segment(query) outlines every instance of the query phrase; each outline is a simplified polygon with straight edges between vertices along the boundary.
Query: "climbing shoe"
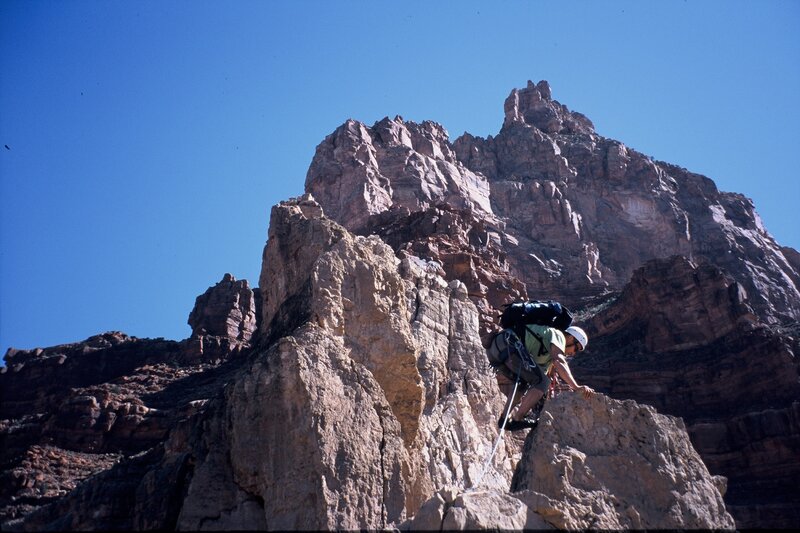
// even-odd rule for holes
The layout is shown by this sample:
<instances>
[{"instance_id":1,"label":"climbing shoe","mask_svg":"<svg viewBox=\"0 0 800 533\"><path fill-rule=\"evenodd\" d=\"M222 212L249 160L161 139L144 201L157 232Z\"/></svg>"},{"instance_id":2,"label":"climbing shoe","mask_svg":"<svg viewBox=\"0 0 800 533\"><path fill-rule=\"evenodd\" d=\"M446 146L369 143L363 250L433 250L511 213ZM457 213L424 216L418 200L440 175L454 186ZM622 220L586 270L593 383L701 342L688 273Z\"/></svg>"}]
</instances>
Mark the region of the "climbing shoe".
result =
<instances>
[{"instance_id":1,"label":"climbing shoe","mask_svg":"<svg viewBox=\"0 0 800 533\"><path fill-rule=\"evenodd\" d=\"M535 424L530 426L530 422L523 421L517 421L509 418L505 424L505 429L509 431L516 431L533 427L535 427ZM498 422L498 426L502 428L503 419L501 418Z\"/></svg>"},{"instance_id":2,"label":"climbing shoe","mask_svg":"<svg viewBox=\"0 0 800 533\"><path fill-rule=\"evenodd\" d=\"M525 426L529 428L534 428L538 425L539 421L539 417L528 417L526 416L521 422L527 425Z\"/></svg>"}]
</instances>

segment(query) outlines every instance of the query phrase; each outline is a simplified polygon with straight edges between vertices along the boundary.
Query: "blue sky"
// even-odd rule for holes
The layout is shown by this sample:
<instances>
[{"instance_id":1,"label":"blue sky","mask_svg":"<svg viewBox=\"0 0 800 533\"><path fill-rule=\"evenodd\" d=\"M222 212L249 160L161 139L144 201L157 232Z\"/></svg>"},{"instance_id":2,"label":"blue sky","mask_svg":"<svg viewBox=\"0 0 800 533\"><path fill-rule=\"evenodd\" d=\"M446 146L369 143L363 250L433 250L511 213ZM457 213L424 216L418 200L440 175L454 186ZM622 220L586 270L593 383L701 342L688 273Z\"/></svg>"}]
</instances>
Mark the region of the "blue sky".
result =
<instances>
[{"instance_id":1,"label":"blue sky","mask_svg":"<svg viewBox=\"0 0 800 533\"><path fill-rule=\"evenodd\" d=\"M503 121L503 101L512 89L543 78L550 82L555 99L592 119L598 132L646 154L709 176L723 190L740 192L753 199L767 227L781 244L800 248L799 188L796 162L800 137L800 1L734 1L320 2L89 2L1 1L0 6L0 351L73 342L104 331L119 330L138 337L185 338L191 333L186 321L196 297L228 272L257 286L271 205L302 193L305 175L317 144L349 117L371 124L385 116L437 121L447 128L453 140L465 131L484 136L497 133Z\"/></svg>"}]
</instances>

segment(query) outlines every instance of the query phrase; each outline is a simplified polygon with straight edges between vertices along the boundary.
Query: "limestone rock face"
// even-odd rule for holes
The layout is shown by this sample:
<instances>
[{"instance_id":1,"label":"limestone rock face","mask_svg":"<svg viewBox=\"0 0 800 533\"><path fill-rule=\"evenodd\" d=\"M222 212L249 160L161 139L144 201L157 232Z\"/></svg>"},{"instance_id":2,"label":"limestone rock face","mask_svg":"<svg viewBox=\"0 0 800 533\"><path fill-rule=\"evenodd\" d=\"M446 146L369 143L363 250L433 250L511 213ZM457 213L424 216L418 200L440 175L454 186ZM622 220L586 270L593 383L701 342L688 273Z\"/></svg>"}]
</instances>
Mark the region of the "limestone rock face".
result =
<instances>
[{"instance_id":1,"label":"limestone rock face","mask_svg":"<svg viewBox=\"0 0 800 533\"><path fill-rule=\"evenodd\" d=\"M529 433L509 491L464 489L445 487L424 503L409 525L409 530L540 529L734 529L734 522L722 501L725 480L711 475L694 449L681 420L657 413L653 408L630 400L620 402L599 394L587 400L576 394L565 393L547 402L538 426Z\"/></svg>"},{"instance_id":2,"label":"limestone rock face","mask_svg":"<svg viewBox=\"0 0 800 533\"><path fill-rule=\"evenodd\" d=\"M333 185L342 160L332 157L328 142L320 145L307 177L307 189L323 191L318 201L333 218L358 232L379 234L398 254L409 253L440 265L445 278L462 280L479 311L479 325L482 336L495 326L499 306L515 298L557 298L570 307L587 309L579 318L591 317L593 344L583 360L595 359L581 377L593 386L606 387L616 396L650 402L672 415L704 412L718 420L728 420L732 398L741 398L733 382L745 390L755 374L757 385L769 383L771 363L761 370L732 362L769 338L767 351L780 360L793 349L776 348L781 333L760 329L759 320L769 324L796 323L800 317L799 256L794 249L779 246L764 228L750 200L738 194L719 191L710 179L670 164L654 160L619 142L598 135L589 119L554 100L547 82L529 83L526 88L512 91L504 106L505 120L499 135L485 139L466 134L440 150L444 159L451 157L488 182L490 209L458 208L446 204L377 202L366 217L362 208L347 210L349 203ZM790 395L793 370L781 374L777 391L764 393L788 421L782 424L778 441L794 450ZM721 473L733 476L731 496L741 503L736 516L755 517L756 510L744 510L746 497L735 496L746 477L740 463L750 445L735 444ZM778 487L786 487L784 471L795 472L789 452L772 455L781 466L775 470L760 466L755 469L777 482L768 490L776 502L783 501ZM414 183L418 190L426 189L428 177L387 164L380 169L387 182ZM683 375L679 356L688 352L703 362ZM760 430L747 437L725 432L736 443L759 441ZM634 276L638 268L655 259L664 259L660 264ZM723 374L736 378L720 382L720 357L727 362ZM777 525L797 514L772 514ZM682 394L669 394L676 380L684 386ZM407 155L417 148L407 142L403 149ZM660 379L652 379L652 368L659 368ZM623 360L620 352L638 354ZM455 195L469 198L467 188ZM605 312L609 301L620 302ZM724 348L715 342L725 338Z\"/></svg>"},{"instance_id":3,"label":"limestone rock face","mask_svg":"<svg viewBox=\"0 0 800 533\"><path fill-rule=\"evenodd\" d=\"M734 521L727 512L715 481L692 446L681 420L659 414L651 407L637 404L631 400L620 402L598 394L585 401L579 394L558 395L545 408L539 425L529 436L512 485L512 491L531 491L523 497L535 511L560 529L734 529Z\"/></svg>"},{"instance_id":4,"label":"limestone rock face","mask_svg":"<svg viewBox=\"0 0 800 533\"><path fill-rule=\"evenodd\" d=\"M620 289L637 267L650 259L677 255L706 260L725 269L746 289L759 316L770 320L800 317L799 272L763 226L750 200L740 195L718 191L712 180L669 164L655 161L619 142L597 135L589 121L551 99L549 86L542 82L513 92L506 102L506 119L502 130L495 138L483 139L466 134L452 144L460 161L489 180L494 213L507 223L507 230L522 242L518 250L510 249L509 258L532 293L556 294L566 300L607 288ZM534 279L530 271L540 271Z\"/></svg>"},{"instance_id":5,"label":"limestone rock face","mask_svg":"<svg viewBox=\"0 0 800 533\"><path fill-rule=\"evenodd\" d=\"M267 337L279 335L284 331L290 331L307 320L310 315L310 289L308 272L324 250L344 237L346 231L331 220L322 219L322 209L312 196L306 195L297 201L285 202L273 207L267 244L264 250L260 284L262 299L262 318L260 336Z\"/></svg>"},{"instance_id":6,"label":"limestone rock face","mask_svg":"<svg viewBox=\"0 0 800 533\"><path fill-rule=\"evenodd\" d=\"M393 212L384 212L370 218L370 228L402 256L407 254L425 258L441 274L449 279L455 279L464 284L468 295L479 311L479 328L482 336L494 327L498 310L504 303L522 298L525 293L525 285L511 273L505 248L515 242L484 219L479 219L473 211L456 210L442 203L441 205L403 216Z\"/></svg>"},{"instance_id":7,"label":"limestone rock face","mask_svg":"<svg viewBox=\"0 0 800 533\"><path fill-rule=\"evenodd\" d=\"M448 487L438 492L424 504L407 528L412 531L501 530L541 530L556 529L535 512L521 499L514 494L509 494L494 490L478 490L462 492L455 488Z\"/></svg>"},{"instance_id":8,"label":"limestone rock face","mask_svg":"<svg viewBox=\"0 0 800 533\"><path fill-rule=\"evenodd\" d=\"M265 260L285 264L296 252L297 241L283 242L282 237L298 230L311 237L303 241L305 250L318 250L318 257L306 256L305 276L265 264L261 285L264 289L265 317L272 325L265 335L283 334L266 352L258 354L239 380L229 389L219 410L209 417L200 449L209 451L199 461L177 524L184 529L255 527L285 529L377 529L400 523L436 490L447 484L468 484L478 476L479 464L497 431L494 425L499 401L496 385L487 373L480 371L483 353L477 333L477 312L459 281L448 285L429 264L410 255L401 261L379 238L354 236L325 217L310 195L286 202L274 208ZM265 304L274 300L275 286L285 295L306 294L294 309L307 323L289 331L279 318L281 311ZM489 486L507 486L510 473L493 466L484 478ZM504 448L496 462L502 467L509 454Z\"/></svg>"},{"instance_id":9,"label":"limestone rock face","mask_svg":"<svg viewBox=\"0 0 800 533\"><path fill-rule=\"evenodd\" d=\"M525 89L513 89L505 104L505 121L499 135L484 139L465 134L451 144L440 125L384 119L370 128L351 119L319 145L306 179L306 190L313 193L330 217L356 233L376 233L391 242L393 229L402 224L406 229L403 245L413 244L424 258L442 262L447 275L477 288L470 293L479 309L514 292L507 289L521 283L529 297L557 298L574 307L580 299L623 288L634 270L650 259L681 255L721 266L748 292L756 315L769 322L800 318L800 275L795 252L779 246L764 228L749 199L737 194L720 192L710 179L650 158L616 141L599 136L586 116L571 111L552 98L548 82L529 83ZM492 275L493 280L515 278L518 282L487 283L486 270L479 261L449 265L439 260L438 243L449 231L430 210L443 203L463 212L461 226L475 226L474 219L496 237L476 235L470 245L479 247L493 240L501 244L505 266ZM426 219L432 222L416 225L414 238L410 238L409 218Z\"/></svg>"}]
</instances>

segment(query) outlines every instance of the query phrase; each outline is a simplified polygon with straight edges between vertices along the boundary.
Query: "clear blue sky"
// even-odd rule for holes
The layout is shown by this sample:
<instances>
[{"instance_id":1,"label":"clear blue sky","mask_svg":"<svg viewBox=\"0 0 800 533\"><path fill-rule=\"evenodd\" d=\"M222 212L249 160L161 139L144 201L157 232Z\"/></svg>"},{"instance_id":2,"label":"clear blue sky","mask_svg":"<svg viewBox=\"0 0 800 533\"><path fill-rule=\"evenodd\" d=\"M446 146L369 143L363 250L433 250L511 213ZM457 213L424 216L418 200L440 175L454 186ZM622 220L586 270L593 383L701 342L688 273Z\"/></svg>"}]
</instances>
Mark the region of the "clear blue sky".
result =
<instances>
[{"instance_id":1,"label":"clear blue sky","mask_svg":"<svg viewBox=\"0 0 800 533\"><path fill-rule=\"evenodd\" d=\"M77 341L111 329L142 337L185 338L191 333L186 321L196 297L228 272L257 284L271 205L302 192L305 174L317 143L349 117L371 124L385 116L437 121L447 128L453 140L465 130L482 137L500 131L504 100L513 88L547 78L556 100L590 117L599 133L652 156L710 176L722 190L740 192L752 198L767 227L780 243L800 249L800 189L797 165L800 136L800 4L796 1L374 2L340 1L296 2L152 2L0 1L0 351Z\"/></svg>"}]
</instances>

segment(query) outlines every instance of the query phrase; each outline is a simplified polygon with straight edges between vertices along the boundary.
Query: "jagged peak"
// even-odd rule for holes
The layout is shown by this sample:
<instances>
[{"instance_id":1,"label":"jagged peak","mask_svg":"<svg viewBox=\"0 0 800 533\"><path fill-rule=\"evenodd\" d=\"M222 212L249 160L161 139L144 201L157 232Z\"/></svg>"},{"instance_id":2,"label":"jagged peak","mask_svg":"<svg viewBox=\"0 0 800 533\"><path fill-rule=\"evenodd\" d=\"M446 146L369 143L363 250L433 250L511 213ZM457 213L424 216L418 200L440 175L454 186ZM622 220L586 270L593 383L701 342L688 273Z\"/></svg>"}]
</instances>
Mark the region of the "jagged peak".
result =
<instances>
[{"instance_id":1,"label":"jagged peak","mask_svg":"<svg viewBox=\"0 0 800 533\"><path fill-rule=\"evenodd\" d=\"M503 128L518 124L533 126L549 134L589 134L594 133L594 125L588 118L579 113L570 111L567 107L552 99L551 88L547 80L542 80L535 84L529 80L525 89L513 89L505 102L504 107L505 118Z\"/></svg>"}]
</instances>

